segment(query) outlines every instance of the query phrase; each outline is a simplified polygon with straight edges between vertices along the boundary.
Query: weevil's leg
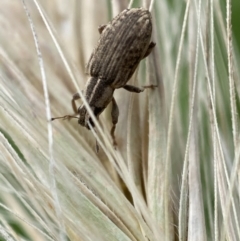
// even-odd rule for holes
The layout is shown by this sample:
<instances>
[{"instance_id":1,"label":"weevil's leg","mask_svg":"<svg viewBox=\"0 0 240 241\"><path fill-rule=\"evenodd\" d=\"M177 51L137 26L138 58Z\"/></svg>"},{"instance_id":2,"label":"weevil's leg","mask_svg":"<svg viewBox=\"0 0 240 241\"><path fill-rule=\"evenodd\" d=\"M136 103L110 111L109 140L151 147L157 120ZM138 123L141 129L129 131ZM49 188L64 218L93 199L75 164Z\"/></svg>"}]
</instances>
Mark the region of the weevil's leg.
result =
<instances>
[{"instance_id":1,"label":"weevil's leg","mask_svg":"<svg viewBox=\"0 0 240 241\"><path fill-rule=\"evenodd\" d=\"M144 89L150 88L152 89L158 86L156 85L150 85L142 86L142 88L141 88L134 86L130 85L126 85L122 87L128 91L132 92L139 93L144 91Z\"/></svg>"},{"instance_id":2,"label":"weevil's leg","mask_svg":"<svg viewBox=\"0 0 240 241\"><path fill-rule=\"evenodd\" d=\"M111 135L113 142L114 147L118 146L117 145L114 133L115 131L116 125L118 121L119 111L117 104L113 96L112 101L112 109L111 113L112 119L112 123L113 125L111 129Z\"/></svg>"},{"instance_id":3,"label":"weevil's leg","mask_svg":"<svg viewBox=\"0 0 240 241\"><path fill-rule=\"evenodd\" d=\"M75 102L76 100L80 99L80 97L79 93L75 93L72 98L71 102L74 113L74 115L67 115L60 117L55 117L51 118L51 121L58 119L69 120L73 118L77 118L77 119L79 118L75 116L78 114L78 110Z\"/></svg>"},{"instance_id":4,"label":"weevil's leg","mask_svg":"<svg viewBox=\"0 0 240 241\"><path fill-rule=\"evenodd\" d=\"M130 85L126 85L122 87L128 91L138 93L145 91L143 90L145 89L134 86Z\"/></svg>"},{"instance_id":5,"label":"weevil's leg","mask_svg":"<svg viewBox=\"0 0 240 241\"><path fill-rule=\"evenodd\" d=\"M104 29L107 25L100 25L98 28L99 33L101 34Z\"/></svg>"},{"instance_id":6,"label":"weevil's leg","mask_svg":"<svg viewBox=\"0 0 240 241\"><path fill-rule=\"evenodd\" d=\"M143 59L149 55L154 47L155 47L156 43L152 42L149 44L149 45L147 50L145 54L142 59Z\"/></svg>"},{"instance_id":7,"label":"weevil's leg","mask_svg":"<svg viewBox=\"0 0 240 241\"><path fill-rule=\"evenodd\" d=\"M158 85L154 85L152 84L143 86L141 86L145 89L149 88L150 89L155 89L153 88L158 87Z\"/></svg>"},{"instance_id":8,"label":"weevil's leg","mask_svg":"<svg viewBox=\"0 0 240 241\"><path fill-rule=\"evenodd\" d=\"M78 109L76 105L76 102L75 101L81 98L79 94L80 93L75 93L72 98L71 102L74 113L77 114L78 113Z\"/></svg>"}]
</instances>

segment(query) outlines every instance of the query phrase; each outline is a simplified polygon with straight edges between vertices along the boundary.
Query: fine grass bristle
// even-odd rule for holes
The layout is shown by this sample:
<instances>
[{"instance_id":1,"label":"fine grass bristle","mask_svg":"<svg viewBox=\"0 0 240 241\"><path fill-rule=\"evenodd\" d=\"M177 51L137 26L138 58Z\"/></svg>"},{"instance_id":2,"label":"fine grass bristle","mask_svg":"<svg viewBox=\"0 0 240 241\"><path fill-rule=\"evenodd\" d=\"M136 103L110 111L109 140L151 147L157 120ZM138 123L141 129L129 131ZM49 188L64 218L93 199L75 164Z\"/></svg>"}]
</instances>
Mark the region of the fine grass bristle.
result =
<instances>
[{"instance_id":1,"label":"fine grass bristle","mask_svg":"<svg viewBox=\"0 0 240 241\"><path fill-rule=\"evenodd\" d=\"M234 27L239 21L239 16L232 16L232 2L206 1L124 1L120 0L110 1L49 1L45 0L17 1L2 0L0 11L0 193L0 241L35 240L129 241L188 240L240 240L240 214L239 163L240 157L239 134L239 82L239 68L240 62L238 33ZM144 87L144 91L138 94L118 88L114 94L120 114L116 128L111 130L111 105L102 113L98 121L93 117L94 127L89 124L89 130L78 124L78 116L73 114L71 102L73 95L78 92L82 102L89 108L81 91L89 77L85 72L85 66L99 37L98 26L106 23L125 8L142 7L149 8L152 14L153 30L152 40L156 45L152 53L142 61L129 83L139 87Z\"/></svg>"}]
</instances>

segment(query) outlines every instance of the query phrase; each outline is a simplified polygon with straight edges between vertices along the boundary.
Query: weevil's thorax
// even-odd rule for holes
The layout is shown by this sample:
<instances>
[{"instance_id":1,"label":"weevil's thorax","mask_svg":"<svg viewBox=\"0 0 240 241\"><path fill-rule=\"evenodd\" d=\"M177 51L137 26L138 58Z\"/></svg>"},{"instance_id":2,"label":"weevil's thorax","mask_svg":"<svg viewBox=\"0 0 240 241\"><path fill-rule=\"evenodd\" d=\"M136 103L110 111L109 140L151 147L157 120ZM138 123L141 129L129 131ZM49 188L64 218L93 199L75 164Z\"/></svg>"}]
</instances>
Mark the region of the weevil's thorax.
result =
<instances>
[{"instance_id":1,"label":"weevil's thorax","mask_svg":"<svg viewBox=\"0 0 240 241\"><path fill-rule=\"evenodd\" d=\"M113 96L114 89L109 85L107 84L105 80L94 77L90 77L87 82L85 88L85 92L84 90L86 100L95 116L98 119L99 116L111 101ZM89 129L88 121L94 128L94 123L91 118L84 104L83 104L79 107L78 111L79 115L79 119L78 123L83 126L87 127Z\"/></svg>"}]
</instances>

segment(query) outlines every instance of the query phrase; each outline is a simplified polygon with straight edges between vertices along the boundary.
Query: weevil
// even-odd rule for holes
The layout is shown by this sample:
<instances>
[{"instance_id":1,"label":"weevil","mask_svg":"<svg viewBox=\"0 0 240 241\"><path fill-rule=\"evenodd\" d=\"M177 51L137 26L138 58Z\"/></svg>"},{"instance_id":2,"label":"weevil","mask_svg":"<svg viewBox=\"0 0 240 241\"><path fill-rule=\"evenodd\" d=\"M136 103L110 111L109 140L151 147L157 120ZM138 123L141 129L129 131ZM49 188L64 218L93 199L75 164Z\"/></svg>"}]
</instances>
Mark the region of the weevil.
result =
<instances>
[{"instance_id":1,"label":"weevil","mask_svg":"<svg viewBox=\"0 0 240 241\"><path fill-rule=\"evenodd\" d=\"M151 42L152 26L151 14L147 9L141 8L134 8L132 9L126 9L111 20L108 24L99 26L100 37L96 46L91 55L86 68L90 77L87 81L84 92L84 96L96 118L96 120L111 101L112 103L112 111L111 109L112 125L111 134L114 146L116 146L116 142L114 132L118 121L119 111L117 104L113 96L115 89L123 88L128 91L139 93L145 89L130 85L127 85L127 83L135 71L140 61L149 55L156 44ZM95 126L84 104L77 108L75 101L80 99L80 93L73 94L72 103L72 107L76 115L79 115L78 123L88 129ZM60 118L68 119L76 117L75 116L67 115L62 117L52 118L52 120Z\"/></svg>"}]
</instances>

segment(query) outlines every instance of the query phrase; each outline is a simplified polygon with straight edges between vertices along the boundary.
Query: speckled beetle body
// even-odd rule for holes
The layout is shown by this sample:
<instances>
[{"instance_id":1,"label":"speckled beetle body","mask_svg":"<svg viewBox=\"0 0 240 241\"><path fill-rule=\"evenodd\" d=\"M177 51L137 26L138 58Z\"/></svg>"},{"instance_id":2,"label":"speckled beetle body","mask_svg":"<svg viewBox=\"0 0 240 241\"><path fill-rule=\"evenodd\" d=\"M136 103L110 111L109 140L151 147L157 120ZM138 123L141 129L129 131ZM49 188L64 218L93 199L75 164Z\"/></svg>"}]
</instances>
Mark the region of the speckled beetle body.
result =
<instances>
[{"instance_id":1,"label":"speckled beetle body","mask_svg":"<svg viewBox=\"0 0 240 241\"><path fill-rule=\"evenodd\" d=\"M152 27L151 14L147 9L141 8L136 8L132 9L127 9L123 11L114 18L106 25L99 26L100 38L92 54L87 65L87 72L90 76L86 84L84 94L89 105L97 119L102 112L111 101L112 103L112 120L113 126L111 132L113 139L114 145L116 145L114 134L115 127L118 121L119 110L113 95L115 89L123 88L129 91L139 93L143 91L143 89L126 84L134 73L140 61L144 58L148 56L155 45L155 43L151 42ZM89 122L94 128L94 124L87 112L86 108L83 103L77 110L75 101L81 97L78 93L73 96L72 103L73 109L76 114L79 114L79 118L78 122L89 129Z\"/></svg>"}]
</instances>

